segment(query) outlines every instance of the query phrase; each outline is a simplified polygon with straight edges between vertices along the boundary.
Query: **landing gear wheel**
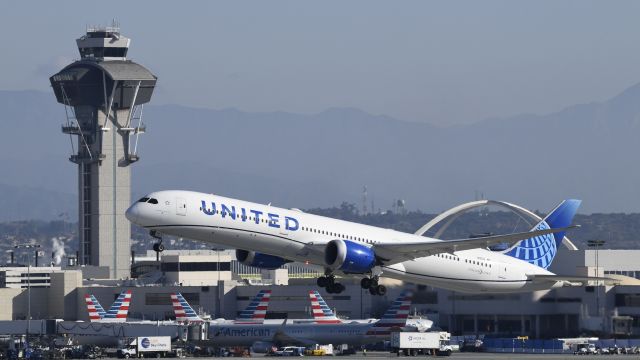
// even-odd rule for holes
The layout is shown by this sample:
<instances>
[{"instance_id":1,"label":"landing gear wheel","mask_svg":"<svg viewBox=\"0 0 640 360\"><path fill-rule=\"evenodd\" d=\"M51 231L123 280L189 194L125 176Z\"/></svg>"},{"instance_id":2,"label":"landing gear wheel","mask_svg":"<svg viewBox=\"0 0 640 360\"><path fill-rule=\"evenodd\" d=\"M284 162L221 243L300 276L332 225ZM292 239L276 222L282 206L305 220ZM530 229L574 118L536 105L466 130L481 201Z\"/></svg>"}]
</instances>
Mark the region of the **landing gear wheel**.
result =
<instances>
[{"instance_id":1,"label":"landing gear wheel","mask_svg":"<svg viewBox=\"0 0 640 360\"><path fill-rule=\"evenodd\" d=\"M153 244L153 250L156 252L163 252L165 249L164 245L161 243L157 243Z\"/></svg>"},{"instance_id":2,"label":"landing gear wheel","mask_svg":"<svg viewBox=\"0 0 640 360\"><path fill-rule=\"evenodd\" d=\"M318 287L323 288L327 287L329 284L329 280L327 277L323 276L319 277L318 277L317 281L317 285Z\"/></svg>"},{"instance_id":3,"label":"landing gear wheel","mask_svg":"<svg viewBox=\"0 0 640 360\"><path fill-rule=\"evenodd\" d=\"M371 295L376 295L383 296L386 294L387 290L385 286L381 285L377 285L369 288L369 291Z\"/></svg>"},{"instance_id":4,"label":"landing gear wheel","mask_svg":"<svg viewBox=\"0 0 640 360\"><path fill-rule=\"evenodd\" d=\"M338 283L334 283L327 286L327 292L331 294L338 294L344 291L345 290L345 286L342 284Z\"/></svg>"},{"instance_id":5,"label":"landing gear wheel","mask_svg":"<svg viewBox=\"0 0 640 360\"><path fill-rule=\"evenodd\" d=\"M378 287L378 278L376 277L370 279L370 288L374 288Z\"/></svg>"},{"instance_id":6,"label":"landing gear wheel","mask_svg":"<svg viewBox=\"0 0 640 360\"><path fill-rule=\"evenodd\" d=\"M367 290L365 289L369 289L371 286L371 282L372 282L370 278L366 278L366 277L362 279L361 280L361 288Z\"/></svg>"}]
</instances>

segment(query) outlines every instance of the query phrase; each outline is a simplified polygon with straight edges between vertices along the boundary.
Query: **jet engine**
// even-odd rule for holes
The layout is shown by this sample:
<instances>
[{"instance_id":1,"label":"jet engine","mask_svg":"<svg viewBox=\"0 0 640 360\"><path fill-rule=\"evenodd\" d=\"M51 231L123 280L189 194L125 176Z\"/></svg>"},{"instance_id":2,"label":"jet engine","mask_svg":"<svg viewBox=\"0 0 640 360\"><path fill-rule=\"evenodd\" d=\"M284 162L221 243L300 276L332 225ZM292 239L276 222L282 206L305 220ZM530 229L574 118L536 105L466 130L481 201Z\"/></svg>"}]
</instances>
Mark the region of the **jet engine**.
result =
<instances>
[{"instance_id":1,"label":"jet engine","mask_svg":"<svg viewBox=\"0 0 640 360\"><path fill-rule=\"evenodd\" d=\"M332 270L338 269L346 273L362 274L370 271L375 266L376 260L375 253L371 248L359 243L347 240L332 240L325 246L325 264Z\"/></svg>"},{"instance_id":2,"label":"jet engine","mask_svg":"<svg viewBox=\"0 0 640 360\"><path fill-rule=\"evenodd\" d=\"M279 268L286 263L291 261L279 257L251 251L236 249L236 257L238 261L245 265L246 265L263 269L273 270Z\"/></svg>"}]
</instances>

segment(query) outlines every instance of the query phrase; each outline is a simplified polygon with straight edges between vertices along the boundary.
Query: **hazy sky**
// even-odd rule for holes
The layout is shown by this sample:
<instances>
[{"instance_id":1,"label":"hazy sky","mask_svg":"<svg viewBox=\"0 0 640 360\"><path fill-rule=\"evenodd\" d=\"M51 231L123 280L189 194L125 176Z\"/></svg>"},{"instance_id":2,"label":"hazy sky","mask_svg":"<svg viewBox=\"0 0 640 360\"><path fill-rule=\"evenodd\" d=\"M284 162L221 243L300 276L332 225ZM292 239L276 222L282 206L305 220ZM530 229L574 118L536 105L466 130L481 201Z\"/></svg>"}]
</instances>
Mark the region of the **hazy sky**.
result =
<instances>
[{"instance_id":1,"label":"hazy sky","mask_svg":"<svg viewBox=\"0 0 640 360\"><path fill-rule=\"evenodd\" d=\"M153 103L174 103L214 108L234 107L250 111L280 110L313 114L330 107L356 107L375 114L385 114L402 119L448 125L522 113L546 113L574 104L607 99L640 80L640 1L435 1L215 1L169 2L155 1L10 1L0 2L0 30L3 35L0 89L48 89L48 77L78 56L74 40L83 34L86 25L109 23L113 17L120 22L123 35L133 38L129 57L148 67L159 77L159 85Z\"/></svg>"}]
</instances>

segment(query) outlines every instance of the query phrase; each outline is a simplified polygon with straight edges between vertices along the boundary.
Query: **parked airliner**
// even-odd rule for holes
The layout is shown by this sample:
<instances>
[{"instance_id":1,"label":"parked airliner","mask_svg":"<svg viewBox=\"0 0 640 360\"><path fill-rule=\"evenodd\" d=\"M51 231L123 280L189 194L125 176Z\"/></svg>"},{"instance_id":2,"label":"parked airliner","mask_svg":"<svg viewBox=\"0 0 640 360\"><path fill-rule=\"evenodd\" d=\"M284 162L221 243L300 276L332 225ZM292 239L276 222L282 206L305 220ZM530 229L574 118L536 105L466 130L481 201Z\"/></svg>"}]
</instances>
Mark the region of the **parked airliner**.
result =
<instances>
[{"instance_id":1,"label":"parked airliner","mask_svg":"<svg viewBox=\"0 0 640 360\"><path fill-rule=\"evenodd\" d=\"M286 321L280 324L256 324L252 325L228 324L212 324L209 329L209 339L215 346L251 346L266 349L274 346L295 345L308 346L314 344L340 344L359 345L377 342L388 339L391 331L416 331L415 326L407 326L407 321L412 299L412 294L410 290L404 290L380 319L373 319L368 322L360 322L356 321L332 323L302 323Z\"/></svg>"},{"instance_id":2,"label":"parked airliner","mask_svg":"<svg viewBox=\"0 0 640 360\"><path fill-rule=\"evenodd\" d=\"M271 290L260 290L256 296L254 297L245 310L243 310L235 320L217 319L214 321L215 323L236 324L263 324L265 320L271 294ZM204 322L204 320L200 317L186 300L181 293L172 293L171 296L173 309L176 317L176 322L193 323Z\"/></svg>"},{"instance_id":3,"label":"parked airliner","mask_svg":"<svg viewBox=\"0 0 640 360\"><path fill-rule=\"evenodd\" d=\"M383 295L387 289L377 282L381 276L463 292L522 292L546 289L588 280L588 278L556 275L547 270L580 204L581 200L564 200L529 232L452 240L443 240L309 214L297 209L286 209L197 192L171 190L151 193L134 203L126 212L127 219L149 230L152 235L167 234L236 248L237 259L247 265L265 268L277 268L288 262L295 261L322 265L325 269L325 275L318 278L318 286L323 287L330 293L341 293L345 287L336 281L335 274L362 277L361 286L374 294ZM486 247L501 243L514 244L503 252L490 251Z\"/></svg>"}]
</instances>

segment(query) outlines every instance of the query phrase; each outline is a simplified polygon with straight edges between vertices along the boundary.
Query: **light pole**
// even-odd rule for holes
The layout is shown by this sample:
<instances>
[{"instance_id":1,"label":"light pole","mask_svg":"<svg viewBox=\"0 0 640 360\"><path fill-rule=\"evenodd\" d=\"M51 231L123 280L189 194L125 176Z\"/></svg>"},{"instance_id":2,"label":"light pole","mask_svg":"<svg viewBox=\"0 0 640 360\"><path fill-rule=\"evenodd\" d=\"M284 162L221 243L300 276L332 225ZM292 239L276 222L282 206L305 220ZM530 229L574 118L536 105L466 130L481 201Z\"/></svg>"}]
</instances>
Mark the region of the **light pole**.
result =
<instances>
[{"instance_id":1,"label":"light pole","mask_svg":"<svg viewBox=\"0 0 640 360\"><path fill-rule=\"evenodd\" d=\"M588 247L595 248L596 272L596 277L599 277L599 248L603 246L607 242L603 240L588 240L587 243ZM605 326L602 318L600 304L600 280L596 280L596 300L597 316L601 318L601 327Z\"/></svg>"},{"instance_id":2,"label":"light pole","mask_svg":"<svg viewBox=\"0 0 640 360\"><path fill-rule=\"evenodd\" d=\"M27 265L28 269L27 282L27 291L28 295L27 310L27 340L30 332L31 309L31 302L30 279L30 258L26 258L28 259ZM18 245L14 245L14 249L24 249L39 248L42 246L38 244L20 244Z\"/></svg>"}]
</instances>

